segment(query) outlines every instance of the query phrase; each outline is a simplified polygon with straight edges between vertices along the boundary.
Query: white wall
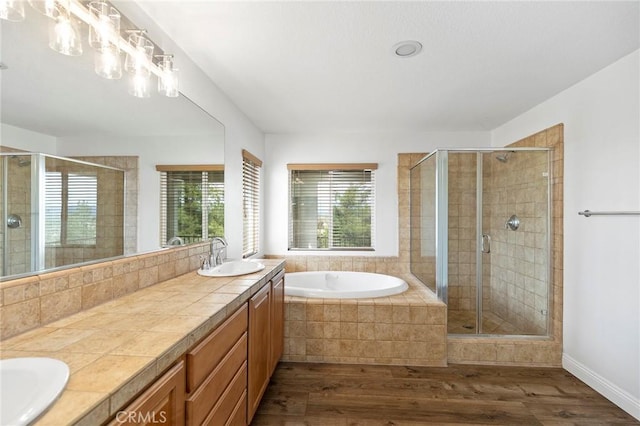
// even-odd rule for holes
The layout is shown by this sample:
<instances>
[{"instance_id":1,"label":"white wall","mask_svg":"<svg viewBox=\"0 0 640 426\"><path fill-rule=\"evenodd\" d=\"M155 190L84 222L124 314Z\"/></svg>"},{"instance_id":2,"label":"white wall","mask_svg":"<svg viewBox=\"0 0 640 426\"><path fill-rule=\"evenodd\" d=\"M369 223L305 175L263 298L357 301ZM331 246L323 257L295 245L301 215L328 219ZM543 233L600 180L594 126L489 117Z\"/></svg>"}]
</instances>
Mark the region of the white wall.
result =
<instances>
[{"instance_id":1,"label":"white wall","mask_svg":"<svg viewBox=\"0 0 640 426\"><path fill-rule=\"evenodd\" d=\"M493 131L492 145L501 146L561 122L565 125L564 168L565 172L564 215L564 335L563 364L565 368L640 420L640 217L607 216L584 218L576 213L585 209L607 211L640 210L640 51L636 51Z\"/></svg>"},{"instance_id":2,"label":"white wall","mask_svg":"<svg viewBox=\"0 0 640 426\"><path fill-rule=\"evenodd\" d=\"M294 135L272 134L266 135L266 164L264 169L266 206L267 215L265 219L266 243L265 253L280 255L288 253L288 180L287 163L338 163L343 162L378 163L379 167L376 173L376 209L375 252L305 252L295 251L296 255L307 253L312 254L358 255L371 256L398 256L397 153L429 152L437 148L454 147L484 147L490 145L490 134L486 132L429 132L406 134L350 134L328 135Z\"/></svg>"},{"instance_id":3,"label":"white wall","mask_svg":"<svg viewBox=\"0 0 640 426\"><path fill-rule=\"evenodd\" d=\"M0 124L0 145L2 145L30 152L35 152L51 154L56 154L56 138L52 136L1 123Z\"/></svg>"},{"instance_id":4,"label":"white wall","mask_svg":"<svg viewBox=\"0 0 640 426\"><path fill-rule=\"evenodd\" d=\"M111 139L105 136L91 139L83 138L58 138L58 154L64 156L137 155L139 159L138 194L138 251L143 252L158 249L160 245L160 181L159 174L154 167L158 164L202 164L205 156L207 164L222 164L224 160L224 147L220 143L218 147L212 147L211 138L191 136L187 138L183 137L164 137L160 136L138 137L129 140L125 139Z\"/></svg>"}]
</instances>

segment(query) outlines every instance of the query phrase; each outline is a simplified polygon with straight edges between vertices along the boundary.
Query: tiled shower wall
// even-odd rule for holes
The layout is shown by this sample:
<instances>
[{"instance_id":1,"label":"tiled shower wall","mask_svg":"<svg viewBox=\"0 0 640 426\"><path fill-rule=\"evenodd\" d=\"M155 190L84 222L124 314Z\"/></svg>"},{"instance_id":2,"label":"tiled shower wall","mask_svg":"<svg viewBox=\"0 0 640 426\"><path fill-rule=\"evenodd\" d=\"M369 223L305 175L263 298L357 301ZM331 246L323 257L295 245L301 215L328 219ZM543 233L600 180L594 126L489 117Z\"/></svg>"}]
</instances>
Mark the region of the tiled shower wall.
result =
<instances>
[{"instance_id":1,"label":"tiled shower wall","mask_svg":"<svg viewBox=\"0 0 640 426\"><path fill-rule=\"evenodd\" d=\"M485 155L483 161L483 217L484 229L492 238L491 255L484 255L485 266L489 262L489 274L485 277L483 310L489 310L516 327L519 334L546 335L548 312L547 302L548 296L547 276L548 254L547 245L549 164L547 152L512 152L506 162L497 161L493 155ZM506 227L506 222L513 213L520 219L520 227L514 231Z\"/></svg>"},{"instance_id":2,"label":"tiled shower wall","mask_svg":"<svg viewBox=\"0 0 640 426\"><path fill-rule=\"evenodd\" d=\"M8 209L7 214L17 214L22 220L22 224L20 228L6 229L9 248L3 248L9 251L8 255L9 261L4 269L5 275L19 274L28 272L31 268L31 167L25 163L21 166L18 159L9 158L7 162L7 174L9 177L7 184L7 199ZM28 157L24 156L20 159L28 159Z\"/></svg>"},{"instance_id":3,"label":"tiled shower wall","mask_svg":"<svg viewBox=\"0 0 640 426\"><path fill-rule=\"evenodd\" d=\"M84 157L72 157L75 159L116 168L125 171L124 221L125 225L123 247L124 245L124 254L132 254L137 252L137 218L138 190L139 156L86 156Z\"/></svg>"},{"instance_id":4,"label":"tiled shower wall","mask_svg":"<svg viewBox=\"0 0 640 426\"><path fill-rule=\"evenodd\" d=\"M476 306L476 186L477 157L475 153L449 153L448 162L449 169L448 176L449 189L448 194L448 248L449 252L448 265L448 309L455 310L462 310L475 312Z\"/></svg>"}]
</instances>

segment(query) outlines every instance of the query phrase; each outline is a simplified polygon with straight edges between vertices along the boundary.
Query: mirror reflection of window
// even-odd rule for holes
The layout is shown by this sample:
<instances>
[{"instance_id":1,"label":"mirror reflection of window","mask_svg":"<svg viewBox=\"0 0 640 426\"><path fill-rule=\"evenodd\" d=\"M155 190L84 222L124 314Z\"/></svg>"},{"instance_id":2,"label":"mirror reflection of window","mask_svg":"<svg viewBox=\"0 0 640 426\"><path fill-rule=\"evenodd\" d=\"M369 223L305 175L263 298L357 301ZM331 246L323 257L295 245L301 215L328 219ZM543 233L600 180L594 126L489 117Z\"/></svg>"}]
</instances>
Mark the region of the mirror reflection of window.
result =
<instances>
[{"instance_id":1,"label":"mirror reflection of window","mask_svg":"<svg viewBox=\"0 0 640 426\"><path fill-rule=\"evenodd\" d=\"M187 244L207 240L216 236L224 236L224 171L222 166L156 166L157 170L161 171L161 232L160 239L162 245Z\"/></svg>"},{"instance_id":2,"label":"mirror reflection of window","mask_svg":"<svg viewBox=\"0 0 640 426\"><path fill-rule=\"evenodd\" d=\"M46 188L45 205L45 246L96 246L96 226L98 193L98 183L97 172L83 172L79 173L54 171L48 171L45 175Z\"/></svg>"}]
</instances>

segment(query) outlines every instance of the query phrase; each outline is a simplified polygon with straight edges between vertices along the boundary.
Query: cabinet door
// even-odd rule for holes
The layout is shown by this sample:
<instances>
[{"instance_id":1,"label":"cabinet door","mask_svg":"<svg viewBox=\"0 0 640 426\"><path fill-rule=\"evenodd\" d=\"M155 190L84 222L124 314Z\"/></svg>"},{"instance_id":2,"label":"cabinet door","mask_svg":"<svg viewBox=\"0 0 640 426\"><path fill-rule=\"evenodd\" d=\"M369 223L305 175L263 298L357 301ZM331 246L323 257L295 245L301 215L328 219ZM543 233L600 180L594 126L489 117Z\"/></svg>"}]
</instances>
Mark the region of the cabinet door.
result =
<instances>
[{"instance_id":1,"label":"cabinet door","mask_svg":"<svg viewBox=\"0 0 640 426\"><path fill-rule=\"evenodd\" d=\"M130 405L117 413L112 425L155 425L160 424L182 426L186 423L184 410L185 402L185 385L186 379L184 361L180 361L159 379Z\"/></svg>"},{"instance_id":2,"label":"cabinet door","mask_svg":"<svg viewBox=\"0 0 640 426\"><path fill-rule=\"evenodd\" d=\"M249 337L248 354L248 399L247 416L250 423L263 395L267 386L270 375L270 364L271 350L270 345L271 313L270 305L271 289L271 285L266 285L249 300L249 329L248 333Z\"/></svg>"},{"instance_id":3,"label":"cabinet door","mask_svg":"<svg viewBox=\"0 0 640 426\"><path fill-rule=\"evenodd\" d=\"M284 287L285 283L284 278L284 273L282 273L273 278L272 285L271 306L272 310L271 319L271 330L272 334L271 345L270 372L270 376L272 375L283 353L284 345L284 309L285 305L284 300Z\"/></svg>"}]
</instances>

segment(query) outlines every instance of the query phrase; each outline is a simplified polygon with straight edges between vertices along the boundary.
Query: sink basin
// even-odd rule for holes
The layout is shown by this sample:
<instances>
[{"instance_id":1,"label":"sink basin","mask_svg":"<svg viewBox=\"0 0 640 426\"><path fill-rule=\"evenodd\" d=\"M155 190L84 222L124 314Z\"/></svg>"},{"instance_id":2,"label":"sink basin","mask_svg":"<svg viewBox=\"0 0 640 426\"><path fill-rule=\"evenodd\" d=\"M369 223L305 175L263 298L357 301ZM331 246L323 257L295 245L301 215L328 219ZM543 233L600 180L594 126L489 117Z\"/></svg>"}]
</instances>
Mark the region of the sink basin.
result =
<instances>
[{"instance_id":1,"label":"sink basin","mask_svg":"<svg viewBox=\"0 0 640 426\"><path fill-rule=\"evenodd\" d=\"M202 270L200 269L196 272L200 275L211 277L219 277L238 276L257 272L265 268L263 264L258 262L242 260L236 260L234 261L229 261L208 270Z\"/></svg>"},{"instance_id":2,"label":"sink basin","mask_svg":"<svg viewBox=\"0 0 640 426\"><path fill-rule=\"evenodd\" d=\"M0 360L0 404L2 408L0 412L0 425L25 425L30 423L46 410L58 397L66 385L69 377L69 369L66 363L56 359L36 357L32 358L16 358Z\"/></svg>"}]
</instances>

